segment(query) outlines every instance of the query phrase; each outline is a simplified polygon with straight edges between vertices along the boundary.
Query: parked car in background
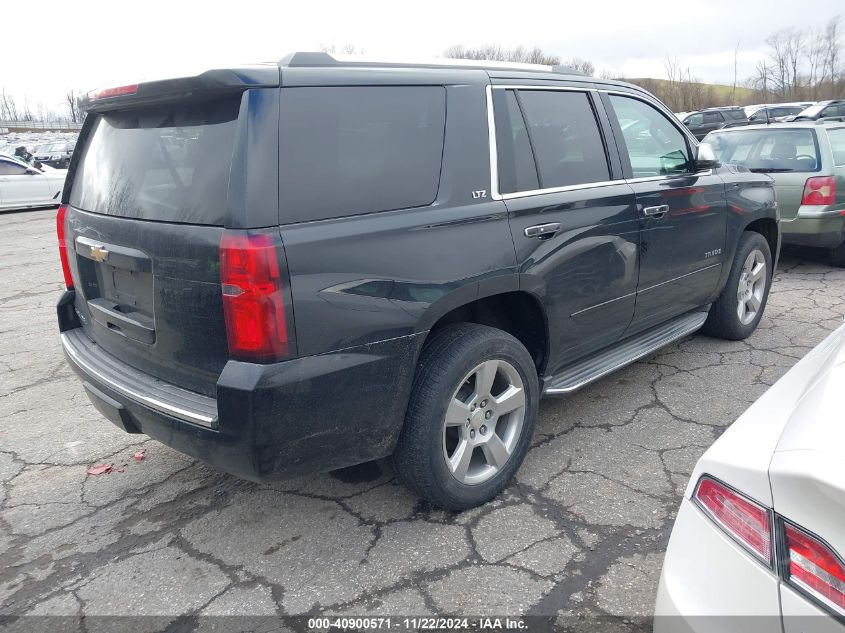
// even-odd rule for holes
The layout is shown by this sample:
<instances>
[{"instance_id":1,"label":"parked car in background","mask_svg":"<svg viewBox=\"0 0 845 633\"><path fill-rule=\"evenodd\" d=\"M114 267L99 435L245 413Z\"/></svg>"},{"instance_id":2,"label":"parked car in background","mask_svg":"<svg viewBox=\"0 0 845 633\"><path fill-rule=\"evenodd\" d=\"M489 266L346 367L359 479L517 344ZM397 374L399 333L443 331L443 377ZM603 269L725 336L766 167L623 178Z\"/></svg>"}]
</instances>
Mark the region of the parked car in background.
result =
<instances>
[{"instance_id":1,"label":"parked car in background","mask_svg":"<svg viewBox=\"0 0 845 633\"><path fill-rule=\"evenodd\" d=\"M798 114L807 108L806 106L796 105L768 105L755 110L748 118L750 123L762 124L781 121L790 116Z\"/></svg>"},{"instance_id":2,"label":"parked car in background","mask_svg":"<svg viewBox=\"0 0 845 633\"><path fill-rule=\"evenodd\" d=\"M705 631L737 633L782 631L786 633L845 632L845 425L841 414L845 411L845 326L841 326L802 359L746 411L701 457L694 469L673 528L664 561L655 607L654 633L675 633L679 631Z\"/></svg>"},{"instance_id":3,"label":"parked car in background","mask_svg":"<svg viewBox=\"0 0 845 633\"><path fill-rule=\"evenodd\" d=\"M66 288L57 308L63 349L99 412L128 432L145 434L242 477L261 480L331 470L391 455L399 479L428 502L457 511L488 501L506 486L530 447L541 395L565 395L697 329L734 341L751 335L762 317L780 247L774 187L768 176L718 166L710 147L698 144L667 108L641 87L552 69L472 61L418 64L340 61L325 53L296 53L273 65L210 71L199 76L112 88L82 101L88 112L58 214L59 249Z\"/></svg>"},{"instance_id":4,"label":"parked car in background","mask_svg":"<svg viewBox=\"0 0 845 633\"><path fill-rule=\"evenodd\" d=\"M696 139L701 140L711 131L728 127L748 125L748 120L743 109L739 107L724 107L722 108L711 108L692 113L686 116L683 120L683 124L692 132Z\"/></svg>"},{"instance_id":5,"label":"parked car in background","mask_svg":"<svg viewBox=\"0 0 845 633\"><path fill-rule=\"evenodd\" d=\"M845 267L845 123L797 122L724 130L711 133L705 139L713 148L720 161L744 166L753 172L766 173L774 179L778 195L782 234L784 243L829 249L832 264Z\"/></svg>"},{"instance_id":6,"label":"parked car in background","mask_svg":"<svg viewBox=\"0 0 845 633\"><path fill-rule=\"evenodd\" d=\"M59 169L67 169L73 152L75 147L75 142L60 141L37 146L34 153L34 160L40 163Z\"/></svg>"},{"instance_id":7,"label":"parked car in background","mask_svg":"<svg viewBox=\"0 0 845 633\"><path fill-rule=\"evenodd\" d=\"M774 108L781 107L798 108L799 112L814 104L816 102L801 101L803 102L786 102L778 103L756 104L748 105L743 108L749 120L755 113L764 108Z\"/></svg>"},{"instance_id":8,"label":"parked car in background","mask_svg":"<svg viewBox=\"0 0 845 633\"><path fill-rule=\"evenodd\" d=\"M786 118L785 121L801 121L816 120L837 117L845 117L845 100L827 100L815 103L796 115Z\"/></svg>"},{"instance_id":9,"label":"parked car in background","mask_svg":"<svg viewBox=\"0 0 845 633\"><path fill-rule=\"evenodd\" d=\"M66 171L52 169L48 167L41 169L36 168L14 157L6 155L0 155L0 209L4 210L15 209L22 209L58 205L59 199L65 180Z\"/></svg>"}]
</instances>

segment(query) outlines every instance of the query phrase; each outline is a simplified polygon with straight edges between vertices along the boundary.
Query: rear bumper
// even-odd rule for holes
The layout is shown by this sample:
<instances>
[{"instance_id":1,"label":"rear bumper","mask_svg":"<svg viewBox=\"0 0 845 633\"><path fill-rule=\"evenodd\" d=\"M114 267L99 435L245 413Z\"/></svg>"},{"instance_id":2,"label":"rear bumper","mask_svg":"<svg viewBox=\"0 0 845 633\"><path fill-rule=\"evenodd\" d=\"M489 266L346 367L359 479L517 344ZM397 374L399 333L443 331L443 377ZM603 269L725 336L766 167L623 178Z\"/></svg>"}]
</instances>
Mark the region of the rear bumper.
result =
<instances>
[{"instance_id":1,"label":"rear bumper","mask_svg":"<svg viewBox=\"0 0 845 633\"><path fill-rule=\"evenodd\" d=\"M804 217L800 216L790 220L782 218L780 225L784 243L793 245L826 248L834 248L845 242L845 216L840 215L815 217Z\"/></svg>"},{"instance_id":2,"label":"rear bumper","mask_svg":"<svg viewBox=\"0 0 845 633\"><path fill-rule=\"evenodd\" d=\"M229 361L217 381L217 400L167 384L130 367L104 352L79 329L63 329L62 342L69 365L80 376L91 400L104 416L129 432L140 432L229 473L255 480L281 478L334 469L390 455L400 432L413 377L413 369L423 335L403 337L326 354L266 365Z\"/></svg>"},{"instance_id":3,"label":"rear bumper","mask_svg":"<svg viewBox=\"0 0 845 633\"><path fill-rule=\"evenodd\" d=\"M757 562L718 528L688 499L684 499L678 514L664 561L655 607L654 632L659 633L695 632L744 633L751 631L779 631L781 627L781 613L779 601L779 581L773 572Z\"/></svg>"}]
</instances>

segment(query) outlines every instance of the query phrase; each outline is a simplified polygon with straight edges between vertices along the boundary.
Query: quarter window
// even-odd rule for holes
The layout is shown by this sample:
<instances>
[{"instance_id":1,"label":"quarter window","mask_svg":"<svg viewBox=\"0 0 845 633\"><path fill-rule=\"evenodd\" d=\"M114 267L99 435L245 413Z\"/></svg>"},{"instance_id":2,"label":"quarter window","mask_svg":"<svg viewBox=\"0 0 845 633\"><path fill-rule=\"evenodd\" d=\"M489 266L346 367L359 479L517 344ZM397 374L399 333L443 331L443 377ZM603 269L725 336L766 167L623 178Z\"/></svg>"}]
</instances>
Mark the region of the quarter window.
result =
<instances>
[{"instance_id":1,"label":"quarter window","mask_svg":"<svg viewBox=\"0 0 845 633\"><path fill-rule=\"evenodd\" d=\"M638 99L616 95L610 95L610 100L621 127L626 151L630 161L633 177L644 177L688 173L690 168L689 151L685 135L662 113L654 107Z\"/></svg>"},{"instance_id":2,"label":"quarter window","mask_svg":"<svg viewBox=\"0 0 845 633\"><path fill-rule=\"evenodd\" d=\"M609 169L603 143L596 119L587 94L582 92L566 91L522 90L518 92L537 166L540 188L544 189L605 181L609 180Z\"/></svg>"},{"instance_id":3,"label":"quarter window","mask_svg":"<svg viewBox=\"0 0 845 633\"><path fill-rule=\"evenodd\" d=\"M845 166L845 128L828 129L828 135L831 145L835 166Z\"/></svg>"},{"instance_id":4,"label":"quarter window","mask_svg":"<svg viewBox=\"0 0 845 633\"><path fill-rule=\"evenodd\" d=\"M298 222L430 205L438 193L443 149L446 112L446 91L442 86L404 86L398 87L294 87L281 89L279 202L282 222Z\"/></svg>"}]
</instances>

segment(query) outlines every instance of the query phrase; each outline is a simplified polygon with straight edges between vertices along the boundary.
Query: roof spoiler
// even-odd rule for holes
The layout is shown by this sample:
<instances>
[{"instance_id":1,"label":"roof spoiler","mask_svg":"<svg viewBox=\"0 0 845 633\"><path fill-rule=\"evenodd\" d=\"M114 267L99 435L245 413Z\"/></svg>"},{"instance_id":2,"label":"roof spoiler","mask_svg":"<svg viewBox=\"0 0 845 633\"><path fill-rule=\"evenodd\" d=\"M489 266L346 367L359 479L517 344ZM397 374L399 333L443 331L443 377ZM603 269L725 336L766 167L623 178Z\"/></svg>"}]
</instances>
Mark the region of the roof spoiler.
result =
<instances>
[{"instance_id":1,"label":"roof spoiler","mask_svg":"<svg viewBox=\"0 0 845 633\"><path fill-rule=\"evenodd\" d=\"M109 111L133 108L148 105L243 91L250 88L279 87L279 68L273 65L250 67L210 70L195 76L161 80L95 90L80 98L79 103L81 109L87 112Z\"/></svg>"}]
</instances>

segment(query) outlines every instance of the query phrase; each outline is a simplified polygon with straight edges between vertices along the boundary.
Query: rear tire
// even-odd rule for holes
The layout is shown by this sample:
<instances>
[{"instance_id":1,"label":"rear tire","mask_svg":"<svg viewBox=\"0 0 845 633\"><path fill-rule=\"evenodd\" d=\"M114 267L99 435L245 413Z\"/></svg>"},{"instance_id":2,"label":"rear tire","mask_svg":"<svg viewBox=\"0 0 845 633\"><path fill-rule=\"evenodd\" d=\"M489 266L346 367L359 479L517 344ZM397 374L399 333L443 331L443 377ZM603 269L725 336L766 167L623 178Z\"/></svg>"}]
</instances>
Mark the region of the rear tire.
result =
<instances>
[{"instance_id":1,"label":"rear tire","mask_svg":"<svg viewBox=\"0 0 845 633\"><path fill-rule=\"evenodd\" d=\"M498 329L475 324L447 325L432 333L421 354L403 428L392 458L397 477L411 490L435 506L458 511L486 503L505 488L527 453L536 423L539 401L539 384L533 359L523 345L512 336Z\"/></svg>"},{"instance_id":2,"label":"rear tire","mask_svg":"<svg viewBox=\"0 0 845 633\"><path fill-rule=\"evenodd\" d=\"M765 308L773 274L771 252L767 241L761 234L747 230L741 237L735 253L730 274L723 290L711 307L702 331L707 334L729 340L743 340L753 333L759 323Z\"/></svg>"},{"instance_id":3,"label":"rear tire","mask_svg":"<svg viewBox=\"0 0 845 633\"><path fill-rule=\"evenodd\" d=\"M829 250L829 260L832 265L838 267L845 267L845 240L837 247Z\"/></svg>"}]
</instances>

